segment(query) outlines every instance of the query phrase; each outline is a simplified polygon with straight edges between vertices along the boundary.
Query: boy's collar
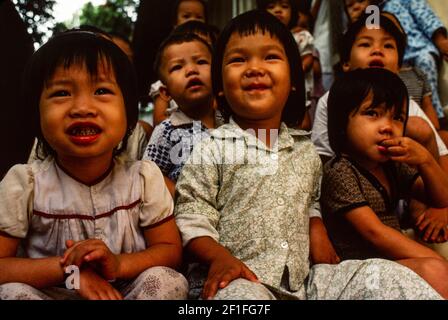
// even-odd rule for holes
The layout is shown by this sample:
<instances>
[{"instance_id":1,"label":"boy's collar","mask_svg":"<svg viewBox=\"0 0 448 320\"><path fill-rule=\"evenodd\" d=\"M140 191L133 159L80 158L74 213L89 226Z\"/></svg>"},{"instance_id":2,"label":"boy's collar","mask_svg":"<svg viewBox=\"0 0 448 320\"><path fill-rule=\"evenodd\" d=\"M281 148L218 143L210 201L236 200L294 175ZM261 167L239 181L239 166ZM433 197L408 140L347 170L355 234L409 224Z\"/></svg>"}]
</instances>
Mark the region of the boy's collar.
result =
<instances>
[{"instance_id":1,"label":"boy's collar","mask_svg":"<svg viewBox=\"0 0 448 320\"><path fill-rule=\"evenodd\" d=\"M169 119L172 125L176 127L189 124L192 124L195 120L189 117L184 113L180 110L176 110L170 115Z\"/></svg>"},{"instance_id":2,"label":"boy's collar","mask_svg":"<svg viewBox=\"0 0 448 320\"><path fill-rule=\"evenodd\" d=\"M244 130L236 123L232 117L229 118L229 123L221 127L228 130L215 130L212 132L212 136L222 139L227 139L231 138L240 139L244 139L247 145L267 150L271 150L256 137L252 134ZM295 142L293 136L308 136L311 134L306 131L297 129L293 129L286 126L286 124L282 122L280 128L277 143L272 150L280 150L286 148L292 147Z\"/></svg>"}]
</instances>

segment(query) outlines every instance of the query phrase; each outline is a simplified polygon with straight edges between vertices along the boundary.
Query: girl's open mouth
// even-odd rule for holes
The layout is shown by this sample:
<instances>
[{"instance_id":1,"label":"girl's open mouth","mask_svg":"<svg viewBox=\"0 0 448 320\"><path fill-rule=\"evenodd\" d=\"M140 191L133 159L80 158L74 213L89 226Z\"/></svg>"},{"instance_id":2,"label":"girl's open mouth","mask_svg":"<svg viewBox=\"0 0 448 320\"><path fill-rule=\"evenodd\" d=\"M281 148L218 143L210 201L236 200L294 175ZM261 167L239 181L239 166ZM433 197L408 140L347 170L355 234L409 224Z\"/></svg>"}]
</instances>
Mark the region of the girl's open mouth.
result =
<instances>
[{"instance_id":1,"label":"girl's open mouth","mask_svg":"<svg viewBox=\"0 0 448 320\"><path fill-rule=\"evenodd\" d=\"M87 145L92 143L96 141L99 137L102 131L100 127L93 123L82 122L78 122L71 125L66 131L69 136L71 141L76 144L83 145Z\"/></svg>"}]
</instances>

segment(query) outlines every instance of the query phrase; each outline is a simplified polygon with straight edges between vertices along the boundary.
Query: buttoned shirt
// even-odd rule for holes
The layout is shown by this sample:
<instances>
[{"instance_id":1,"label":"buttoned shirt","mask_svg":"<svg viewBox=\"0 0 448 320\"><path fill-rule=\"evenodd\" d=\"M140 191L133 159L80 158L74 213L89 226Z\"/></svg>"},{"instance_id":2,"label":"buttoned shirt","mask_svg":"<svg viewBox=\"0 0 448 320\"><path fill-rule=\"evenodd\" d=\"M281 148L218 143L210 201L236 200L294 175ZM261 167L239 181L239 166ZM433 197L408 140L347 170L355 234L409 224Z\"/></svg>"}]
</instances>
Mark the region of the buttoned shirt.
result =
<instances>
[{"instance_id":1,"label":"buttoned shirt","mask_svg":"<svg viewBox=\"0 0 448 320\"><path fill-rule=\"evenodd\" d=\"M276 142L271 149L259 139L264 134L260 131L257 139L254 133L242 130L231 118L229 123L211 132L211 136L195 146L192 154L185 165L176 186L177 193L175 210L176 222L181 232L184 246L193 239L206 236L210 237L228 249L236 257L245 263L264 283L279 288L283 274L287 267L289 287L292 291L298 290L309 271L309 211L319 210L318 202L321 174L321 161L306 131L291 129L282 124L279 132L270 132L272 141L277 138Z\"/></svg>"}]
</instances>

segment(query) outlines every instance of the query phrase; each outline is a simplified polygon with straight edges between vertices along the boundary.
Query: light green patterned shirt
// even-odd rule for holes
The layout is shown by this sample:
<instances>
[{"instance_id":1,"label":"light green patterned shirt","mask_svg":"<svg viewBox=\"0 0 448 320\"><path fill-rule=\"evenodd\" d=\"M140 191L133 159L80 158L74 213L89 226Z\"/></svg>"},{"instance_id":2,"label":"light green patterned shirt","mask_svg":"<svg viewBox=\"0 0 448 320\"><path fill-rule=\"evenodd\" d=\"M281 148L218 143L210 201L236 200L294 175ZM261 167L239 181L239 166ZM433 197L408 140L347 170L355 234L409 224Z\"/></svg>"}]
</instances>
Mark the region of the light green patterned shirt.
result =
<instances>
[{"instance_id":1,"label":"light green patterned shirt","mask_svg":"<svg viewBox=\"0 0 448 320\"><path fill-rule=\"evenodd\" d=\"M309 271L309 216L310 212L319 210L318 200L322 170L320 158L305 131L291 129L282 124L276 143L271 150L252 134L244 131L231 119L230 123L222 126L212 132L210 137L196 145L191 156L184 167L176 186L176 205L175 209L176 221L181 232L184 246L193 238L209 236L227 248L236 257L242 261L255 273L261 281L275 287L280 287L282 276L287 266L289 277L289 286L292 291L298 290Z\"/></svg>"}]
</instances>

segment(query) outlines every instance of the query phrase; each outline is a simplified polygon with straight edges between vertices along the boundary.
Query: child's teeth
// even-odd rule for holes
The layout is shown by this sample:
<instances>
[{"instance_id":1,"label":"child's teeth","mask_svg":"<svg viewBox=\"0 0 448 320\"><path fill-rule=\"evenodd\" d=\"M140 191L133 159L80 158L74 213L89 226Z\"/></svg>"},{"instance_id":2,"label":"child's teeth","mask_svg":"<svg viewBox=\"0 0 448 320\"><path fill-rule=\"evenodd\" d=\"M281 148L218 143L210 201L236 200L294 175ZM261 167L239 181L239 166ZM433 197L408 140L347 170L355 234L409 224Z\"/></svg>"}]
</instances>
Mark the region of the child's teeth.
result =
<instances>
[{"instance_id":1,"label":"child's teeth","mask_svg":"<svg viewBox=\"0 0 448 320\"><path fill-rule=\"evenodd\" d=\"M95 129L91 128L76 128L73 130L73 134L79 136L84 136L95 135L97 133Z\"/></svg>"}]
</instances>

